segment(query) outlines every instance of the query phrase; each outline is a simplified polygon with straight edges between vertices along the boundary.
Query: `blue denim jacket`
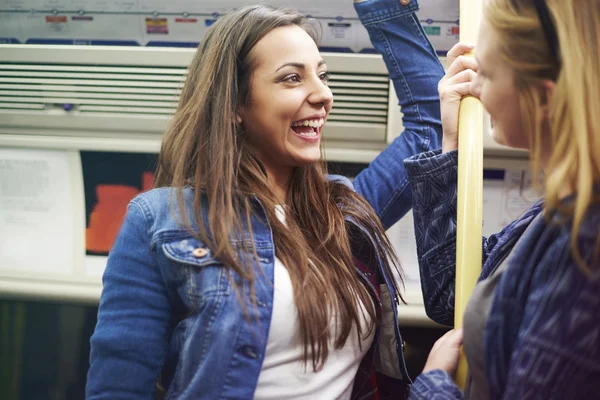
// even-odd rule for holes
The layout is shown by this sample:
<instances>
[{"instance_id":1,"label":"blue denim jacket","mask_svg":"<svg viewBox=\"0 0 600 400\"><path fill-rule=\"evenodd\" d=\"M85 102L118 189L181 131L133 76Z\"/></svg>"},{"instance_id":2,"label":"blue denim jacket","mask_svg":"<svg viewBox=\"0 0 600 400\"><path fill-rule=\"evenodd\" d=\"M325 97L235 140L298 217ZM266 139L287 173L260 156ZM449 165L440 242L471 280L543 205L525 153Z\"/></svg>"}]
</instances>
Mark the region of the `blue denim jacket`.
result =
<instances>
[{"instance_id":1,"label":"blue denim jacket","mask_svg":"<svg viewBox=\"0 0 600 400\"><path fill-rule=\"evenodd\" d=\"M162 188L142 194L131 202L122 228L108 258L96 329L91 341L91 362L86 393L87 399L151 399L155 391L155 384L159 379L167 390L166 397L172 399L249 399L253 397L265 350L272 312L274 250L271 230L260 203L255 202L256 210L251 222L254 242L263 274L255 273L257 308L247 304L250 319L244 318L242 307L231 286L226 269L207 247L176 222L170 206L170 189ZM417 1L402 6L398 1L376 0L356 4L356 10L369 31L374 45L382 54L398 94L404 117L405 131L362 172L354 180L354 189L368 200L387 229L411 208L411 194L403 160L411 155L441 147L441 130L437 84L444 72L414 13ZM369 239L365 237L362 243L353 243L357 272L373 296L379 312L387 309L393 316L393 340L383 343L383 335L378 328L374 341L359 369L354 385L353 399L379 398L382 386L390 380L373 374L374 361L379 350L392 352L397 360L396 369L387 375L398 376L405 385L410 382L404 363L395 296L391 296L383 306L379 301L379 287L391 292L391 277L385 275L378 261L366 261L360 249L369 248ZM193 193L188 189L185 204L191 214ZM401 390L391 394L400 399L404 396ZM243 299L249 299L246 287Z\"/></svg>"},{"instance_id":2,"label":"blue denim jacket","mask_svg":"<svg viewBox=\"0 0 600 400\"><path fill-rule=\"evenodd\" d=\"M583 258L592 268L588 276L578 267L571 256L571 228L560 215L552 214L536 219L544 208L541 200L499 233L483 240L483 262L480 280L487 278L509 253L514 252L507 270L503 273L496 288L484 335L484 356L491 399L597 399L600 392L600 273L599 259L594 254L600 232L600 204L592 206L582 224L578 239ZM433 320L446 325L453 325L455 283L457 176L458 152L442 153L438 150L414 156L405 162L412 187L414 205L413 212L423 294L427 313ZM446 373L439 370L420 375L411 389L410 399L460 399L464 396Z\"/></svg>"}]
</instances>

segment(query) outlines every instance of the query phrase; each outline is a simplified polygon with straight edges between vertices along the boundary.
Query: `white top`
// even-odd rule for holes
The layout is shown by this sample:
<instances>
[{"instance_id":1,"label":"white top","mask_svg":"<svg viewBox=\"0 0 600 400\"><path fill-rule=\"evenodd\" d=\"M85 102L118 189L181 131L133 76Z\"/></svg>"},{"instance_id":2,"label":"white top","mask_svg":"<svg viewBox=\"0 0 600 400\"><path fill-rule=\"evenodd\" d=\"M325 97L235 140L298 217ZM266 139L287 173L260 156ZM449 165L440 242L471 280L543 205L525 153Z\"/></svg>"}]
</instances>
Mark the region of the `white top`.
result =
<instances>
[{"instance_id":1,"label":"white top","mask_svg":"<svg viewBox=\"0 0 600 400\"><path fill-rule=\"evenodd\" d=\"M330 341L328 358L321 371L314 373L310 359L306 366L302 360L303 348L301 340L297 310L294 300L292 283L287 270L277 257L274 266L274 292L272 316L265 356L255 392L254 398L259 400L278 399L350 399L355 377L360 363L372 343L374 332L362 342L362 348L359 348L357 327L354 326L343 349L334 349L334 336ZM283 211L278 208L278 216L284 221ZM368 314L363 310L363 318L368 318ZM331 326L336 326L333 320Z\"/></svg>"}]
</instances>

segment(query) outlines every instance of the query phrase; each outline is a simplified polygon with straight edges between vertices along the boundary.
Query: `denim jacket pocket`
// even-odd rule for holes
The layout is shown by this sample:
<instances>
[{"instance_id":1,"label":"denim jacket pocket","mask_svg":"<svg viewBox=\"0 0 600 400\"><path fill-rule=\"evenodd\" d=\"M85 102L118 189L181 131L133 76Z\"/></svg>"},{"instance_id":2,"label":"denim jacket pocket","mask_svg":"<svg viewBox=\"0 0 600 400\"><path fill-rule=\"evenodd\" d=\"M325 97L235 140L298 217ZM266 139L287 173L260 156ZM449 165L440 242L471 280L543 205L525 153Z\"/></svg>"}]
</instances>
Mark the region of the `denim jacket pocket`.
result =
<instances>
[{"instance_id":1,"label":"denim jacket pocket","mask_svg":"<svg viewBox=\"0 0 600 400\"><path fill-rule=\"evenodd\" d=\"M158 247L162 255L164 274L167 278L174 310L174 324L170 335L168 349L161 374L161 384L169 391L164 399L187 398L183 393L199 367L210 357L212 346L221 347L215 343L223 328L223 314L235 297L229 296L232 291L229 269L213 253L204 243L191 235L178 232L169 232ZM183 349L190 349L189 353Z\"/></svg>"},{"instance_id":2,"label":"denim jacket pocket","mask_svg":"<svg viewBox=\"0 0 600 400\"><path fill-rule=\"evenodd\" d=\"M229 295L231 289L227 270L221 261L214 257L211 250L199 240L193 237L186 237L165 242L162 247L165 256L171 262L172 274L177 277L180 295L185 295L192 302L192 306L201 306L203 301L214 296L225 295Z\"/></svg>"}]
</instances>

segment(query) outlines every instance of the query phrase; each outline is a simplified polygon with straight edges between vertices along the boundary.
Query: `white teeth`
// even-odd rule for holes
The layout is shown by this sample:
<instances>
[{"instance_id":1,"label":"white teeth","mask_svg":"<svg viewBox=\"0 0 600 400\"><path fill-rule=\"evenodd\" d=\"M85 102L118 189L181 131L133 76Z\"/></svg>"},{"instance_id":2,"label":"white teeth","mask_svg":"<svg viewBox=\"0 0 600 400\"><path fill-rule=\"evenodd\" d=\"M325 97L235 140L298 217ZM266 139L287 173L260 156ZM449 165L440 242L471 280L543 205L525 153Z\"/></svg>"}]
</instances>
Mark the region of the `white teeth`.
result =
<instances>
[{"instance_id":1,"label":"white teeth","mask_svg":"<svg viewBox=\"0 0 600 400\"><path fill-rule=\"evenodd\" d=\"M299 121L292 123L292 127L310 126L314 128L319 128L324 125L324 120L322 117L321 119L307 120Z\"/></svg>"},{"instance_id":2,"label":"white teeth","mask_svg":"<svg viewBox=\"0 0 600 400\"><path fill-rule=\"evenodd\" d=\"M312 131L304 133L299 133L300 136L305 137L311 138L312 137L316 137L317 135L316 131L313 129Z\"/></svg>"}]
</instances>

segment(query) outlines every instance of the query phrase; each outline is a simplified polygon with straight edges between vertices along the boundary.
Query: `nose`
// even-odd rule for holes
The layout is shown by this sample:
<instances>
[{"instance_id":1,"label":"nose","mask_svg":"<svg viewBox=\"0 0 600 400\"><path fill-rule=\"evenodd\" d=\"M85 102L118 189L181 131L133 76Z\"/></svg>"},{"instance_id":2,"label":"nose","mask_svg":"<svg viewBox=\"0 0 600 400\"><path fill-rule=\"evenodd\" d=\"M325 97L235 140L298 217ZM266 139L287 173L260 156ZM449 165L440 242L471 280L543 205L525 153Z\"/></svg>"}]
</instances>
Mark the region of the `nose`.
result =
<instances>
[{"instance_id":1,"label":"nose","mask_svg":"<svg viewBox=\"0 0 600 400\"><path fill-rule=\"evenodd\" d=\"M318 106L329 106L333 101L333 95L331 89L324 82L319 79L317 79L314 85L314 88L311 92L308 98L308 103Z\"/></svg>"}]
</instances>

